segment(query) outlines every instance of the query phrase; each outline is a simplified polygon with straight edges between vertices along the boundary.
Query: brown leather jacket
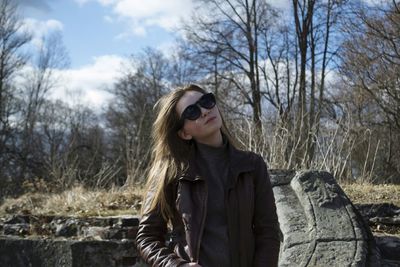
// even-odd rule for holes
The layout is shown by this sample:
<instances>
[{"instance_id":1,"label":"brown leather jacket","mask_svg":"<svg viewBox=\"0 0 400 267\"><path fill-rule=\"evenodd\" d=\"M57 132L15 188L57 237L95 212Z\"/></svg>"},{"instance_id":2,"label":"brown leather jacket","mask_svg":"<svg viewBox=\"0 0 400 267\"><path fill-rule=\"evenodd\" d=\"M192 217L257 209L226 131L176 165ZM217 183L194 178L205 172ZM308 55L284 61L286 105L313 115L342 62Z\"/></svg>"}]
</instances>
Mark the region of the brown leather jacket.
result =
<instances>
[{"instance_id":1,"label":"brown leather jacket","mask_svg":"<svg viewBox=\"0 0 400 267\"><path fill-rule=\"evenodd\" d=\"M279 227L273 193L266 166L261 156L251 152L246 152L235 149L232 145L228 145L230 158L229 180L225 195L226 209L231 256L231 266L245 267L256 266L277 266L280 244ZM149 212L149 205L152 194L149 194L144 203L144 212L139 225L136 242L138 250L143 258L153 266L177 266L189 262L198 262L202 232L207 211L207 187L204 180L199 174L199 168L194 161L190 161L189 168L185 174L177 178L175 182L170 184L167 188L168 197L175 208L175 216L171 219L172 229L170 245L166 245L165 238L167 231L167 223L157 210Z\"/></svg>"}]
</instances>

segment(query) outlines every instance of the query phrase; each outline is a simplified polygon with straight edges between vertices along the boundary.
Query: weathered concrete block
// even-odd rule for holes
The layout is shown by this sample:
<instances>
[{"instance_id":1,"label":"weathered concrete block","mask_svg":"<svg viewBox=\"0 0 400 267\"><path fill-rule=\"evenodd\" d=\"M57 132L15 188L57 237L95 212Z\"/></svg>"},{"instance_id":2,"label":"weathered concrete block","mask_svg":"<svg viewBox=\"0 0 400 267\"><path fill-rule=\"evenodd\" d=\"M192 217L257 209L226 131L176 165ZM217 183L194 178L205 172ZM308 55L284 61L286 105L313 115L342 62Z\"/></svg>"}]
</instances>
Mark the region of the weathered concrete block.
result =
<instances>
[{"instance_id":1,"label":"weathered concrete block","mask_svg":"<svg viewBox=\"0 0 400 267\"><path fill-rule=\"evenodd\" d=\"M60 267L64 266L73 267L85 267L89 266L104 267L113 267L144 266L138 257L133 241L128 241L124 242L118 241L85 241L73 240L25 239L13 237L0 237L0 266L24 267L28 266L37 267Z\"/></svg>"},{"instance_id":2,"label":"weathered concrete block","mask_svg":"<svg viewBox=\"0 0 400 267\"><path fill-rule=\"evenodd\" d=\"M331 174L326 172L310 171L297 172L271 171L271 180L275 197L280 226L283 237L279 265L284 266L380 266L380 254L377 248L372 234L368 226L337 183Z\"/></svg>"},{"instance_id":3,"label":"weathered concrete block","mask_svg":"<svg viewBox=\"0 0 400 267\"><path fill-rule=\"evenodd\" d=\"M74 242L71 246L73 261L72 267L97 266L123 267L131 266L135 266L138 256L133 241L126 242L104 241L84 241L80 242Z\"/></svg>"},{"instance_id":4,"label":"weathered concrete block","mask_svg":"<svg viewBox=\"0 0 400 267\"><path fill-rule=\"evenodd\" d=\"M15 267L32 266L41 266L45 267L56 266L73 266L72 257L72 252L70 248L71 244L67 241L60 242L48 240L33 240L9 237L5 238L0 238L0 266L11 266Z\"/></svg>"}]
</instances>

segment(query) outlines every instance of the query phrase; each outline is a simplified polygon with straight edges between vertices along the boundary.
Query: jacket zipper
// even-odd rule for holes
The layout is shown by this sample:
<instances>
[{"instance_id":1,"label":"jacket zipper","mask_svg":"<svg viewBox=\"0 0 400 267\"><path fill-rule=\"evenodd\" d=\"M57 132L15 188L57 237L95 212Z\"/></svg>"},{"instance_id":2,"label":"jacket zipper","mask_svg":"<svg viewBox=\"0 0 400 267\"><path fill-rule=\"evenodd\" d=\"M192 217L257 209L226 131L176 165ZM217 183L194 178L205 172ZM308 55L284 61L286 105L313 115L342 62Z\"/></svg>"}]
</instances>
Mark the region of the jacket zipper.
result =
<instances>
[{"instance_id":1,"label":"jacket zipper","mask_svg":"<svg viewBox=\"0 0 400 267\"><path fill-rule=\"evenodd\" d=\"M200 249L200 245L204 228L206 216L207 214L208 195L208 189L207 184L205 180L203 180L205 188L204 193L205 191L205 196L203 201L205 205L204 204L203 213L201 226L200 228L198 238L199 236L197 243L196 260L197 264L199 260Z\"/></svg>"}]
</instances>

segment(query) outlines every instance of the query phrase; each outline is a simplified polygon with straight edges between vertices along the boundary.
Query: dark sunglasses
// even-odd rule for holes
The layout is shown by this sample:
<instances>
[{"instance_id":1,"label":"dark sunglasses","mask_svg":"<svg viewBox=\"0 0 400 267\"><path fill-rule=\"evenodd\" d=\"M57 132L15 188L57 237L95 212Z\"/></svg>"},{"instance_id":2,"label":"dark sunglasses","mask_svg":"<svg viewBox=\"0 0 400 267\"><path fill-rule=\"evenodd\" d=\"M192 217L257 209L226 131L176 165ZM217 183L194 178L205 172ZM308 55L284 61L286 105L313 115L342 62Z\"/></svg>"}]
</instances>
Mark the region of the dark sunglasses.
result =
<instances>
[{"instance_id":1,"label":"dark sunglasses","mask_svg":"<svg viewBox=\"0 0 400 267\"><path fill-rule=\"evenodd\" d=\"M215 106L216 102L216 101L215 97L213 93L207 93L200 97L200 99L193 104L189 105L185 109L182 113L180 119L180 124L179 122L180 127L182 126L185 119L194 120L198 119L201 115L201 111L200 107L202 107L206 109L211 109Z\"/></svg>"}]
</instances>

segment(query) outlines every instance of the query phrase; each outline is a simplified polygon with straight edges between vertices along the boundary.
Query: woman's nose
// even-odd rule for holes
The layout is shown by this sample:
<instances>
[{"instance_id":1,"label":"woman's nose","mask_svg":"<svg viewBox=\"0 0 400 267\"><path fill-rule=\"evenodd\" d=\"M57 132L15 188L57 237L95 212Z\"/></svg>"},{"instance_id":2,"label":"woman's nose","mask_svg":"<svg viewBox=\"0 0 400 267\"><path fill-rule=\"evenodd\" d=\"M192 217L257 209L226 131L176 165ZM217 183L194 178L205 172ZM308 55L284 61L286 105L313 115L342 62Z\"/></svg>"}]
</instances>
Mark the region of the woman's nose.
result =
<instances>
[{"instance_id":1,"label":"woman's nose","mask_svg":"<svg viewBox=\"0 0 400 267\"><path fill-rule=\"evenodd\" d=\"M200 106L201 112L202 117L205 117L211 110L212 109L208 109L201 107Z\"/></svg>"}]
</instances>

